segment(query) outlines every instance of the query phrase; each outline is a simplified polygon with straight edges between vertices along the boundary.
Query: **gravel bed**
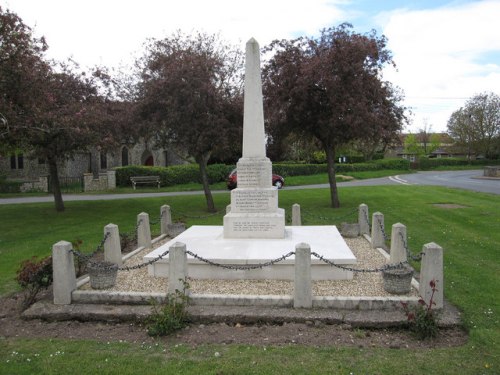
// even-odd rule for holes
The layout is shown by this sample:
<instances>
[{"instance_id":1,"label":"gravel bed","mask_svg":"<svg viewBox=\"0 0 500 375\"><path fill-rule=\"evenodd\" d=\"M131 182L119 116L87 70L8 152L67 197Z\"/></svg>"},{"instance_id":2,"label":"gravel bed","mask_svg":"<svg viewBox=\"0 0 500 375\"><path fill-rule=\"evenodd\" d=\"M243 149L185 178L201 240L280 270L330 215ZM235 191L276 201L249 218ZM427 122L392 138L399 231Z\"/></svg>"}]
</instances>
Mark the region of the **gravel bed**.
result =
<instances>
[{"instance_id":1,"label":"gravel bed","mask_svg":"<svg viewBox=\"0 0 500 375\"><path fill-rule=\"evenodd\" d=\"M293 281L273 280L201 280L189 279L190 291L194 294L226 294L249 295L293 295ZM353 280L331 281L313 281L313 296L349 296L356 297L365 296L369 297L394 296L384 291L382 275L379 271L372 273L354 273ZM118 271L116 285L112 288L105 290L120 292L165 292L168 285L168 278L148 276L147 266L139 269L128 271ZM345 238L346 243L359 261L354 268L367 269L379 268L385 264L385 259L378 251L373 249L366 239L359 237L357 238ZM124 266L131 266L142 264L142 258L152 250L146 249L125 261ZM80 288L84 290L90 290L90 283L86 283ZM162 242L155 243L155 248L170 240L165 238ZM412 288L409 296L418 296L417 292Z\"/></svg>"}]
</instances>

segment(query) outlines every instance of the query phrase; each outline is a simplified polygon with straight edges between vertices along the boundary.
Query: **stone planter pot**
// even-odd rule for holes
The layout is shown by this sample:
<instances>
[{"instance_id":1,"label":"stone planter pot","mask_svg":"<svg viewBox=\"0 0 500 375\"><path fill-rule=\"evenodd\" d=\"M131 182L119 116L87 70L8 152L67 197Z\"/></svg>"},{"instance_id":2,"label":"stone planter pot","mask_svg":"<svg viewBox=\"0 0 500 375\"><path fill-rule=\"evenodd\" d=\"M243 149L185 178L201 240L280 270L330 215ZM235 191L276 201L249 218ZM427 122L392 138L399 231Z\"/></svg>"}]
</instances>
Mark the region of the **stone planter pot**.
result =
<instances>
[{"instance_id":1,"label":"stone planter pot","mask_svg":"<svg viewBox=\"0 0 500 375\"><path fill-rule=\"evenodd\" d=\"M184 223L171 223L173 224L168 224L167 227L168 235L172 238L176 237L177 236L183 232L186 228Z\"/></svg>"},{"instance_id":2,"label":"stone planter pot","mask_svg":"<svg viewBox=\"0 0 500 375\"><path fill-rule=\"evenodd\" d=\"M411 288L411 281L414 273L414 269L409 266L402 266L400 267L386 270L382 271L383 273L384 290L392 294L406 294L410 292Z\"/></svg>"},{"instance_id":3,"label":"stone planter pot","mask_svg":"<svg viewBox=\"0 0 500 375\"><path fill-rule=\"evenodd\" d=\"M349 238L355 238L359 236L360 234L360 227L358 223L341 223L341 232L342 236Z\"/></svg>"},{"instance_id":4,"label":"stone planter pot","mask_svg":"<svg viewBox=\"0 0 500 375\"><path fill-rule=\"evenodd\" d=\"M117 273L118 269L118 265L114 263L106 262L94 262L90 261L87 265L87 269L90 277L90 284L92 289L105 289L110 288L114 286L116 282Z\"/></svg>"}]
</instances>

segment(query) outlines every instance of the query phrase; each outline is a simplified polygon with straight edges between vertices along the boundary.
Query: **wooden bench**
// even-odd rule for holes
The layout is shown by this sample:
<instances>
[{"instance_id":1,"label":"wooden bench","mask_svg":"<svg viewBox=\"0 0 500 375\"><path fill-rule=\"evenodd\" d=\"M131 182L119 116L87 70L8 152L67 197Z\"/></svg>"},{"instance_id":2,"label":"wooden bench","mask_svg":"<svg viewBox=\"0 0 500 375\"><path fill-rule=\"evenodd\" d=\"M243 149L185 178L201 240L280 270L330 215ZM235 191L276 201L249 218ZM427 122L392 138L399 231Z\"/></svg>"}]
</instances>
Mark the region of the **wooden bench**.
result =
<instances>
[{"instance_id":1,"label":"wooden bench","mask_svg":"<svg viewBox=\"0 0 500 375\"><path fill-rule=\"evenodd\" d=\"M131 176L130 179L132 183L134 190L136 189L136 185L139 184L157 184L157 187L160 188L160 177L158 176Z\"/></svg>"}]
</instances>

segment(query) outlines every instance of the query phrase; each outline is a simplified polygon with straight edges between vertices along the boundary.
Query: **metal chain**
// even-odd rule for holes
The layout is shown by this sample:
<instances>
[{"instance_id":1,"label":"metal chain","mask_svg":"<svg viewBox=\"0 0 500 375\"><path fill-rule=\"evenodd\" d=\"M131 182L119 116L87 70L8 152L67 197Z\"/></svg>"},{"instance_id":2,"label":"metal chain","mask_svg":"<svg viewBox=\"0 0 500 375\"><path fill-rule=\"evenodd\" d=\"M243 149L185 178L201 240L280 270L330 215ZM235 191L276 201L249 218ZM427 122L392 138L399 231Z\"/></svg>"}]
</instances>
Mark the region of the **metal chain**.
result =
<instances>
[{"instance_id":1,"label":"metal chain","mask_svg":"<svg viewBox=\"0 0 500 375\"><path fill-rule=\"evenodd\" d=\"M399 234L403 243L403 245L406 251L407 259L411 259L415 261L421 261L422 257L422 256L424 253L422 252L417 255L413 255L409 248L406 240L401 232L399 232Z\"/></svg>"},{"instance_id":2,"label":"metal chain","mask_svg":"<svg viewBox=\"0 0 500 375\"><path fill-rule=\"evenodd\" d=\"M334 263L315 252L311 252L311 255L315 256L320 260L334 267L344 270L353 272L366 273L382 272L382 271L401 268L409 262L406 261L395 264L387 264L382 267L377 268L373 269L361 269L343 266Z\"/></svg>"},{"instance_id":3,"label":"metal chain","mask_svg":"<svg viewBox=\"0 0 500 375\"><path fill-rule=\"evenodd\" d=\"M138 229L142 223L143 219L141 217L137 223L135 227L135 231L136 233Z\"/></svg>"},{"instance_id":4,"label":"metal chain","mask_svg":"<svg viewBox=\"0 0 500 375\"><path fill-rule=\"evenodd\" d=\"M142 223L143 219L141 217L137 223L134 230L133 230L129 232L120 233L120 237L126 237L133 241L137 239L137 232L139 227Z\"/></svg>"},{"instance_id":5,"label":"metal chain","mask_svg":"<svg viewBox=\"0 0 500 375\"><path fill-rule=\"evenodd\" d=\"M379 219L377 219L378 222L382 233L385 240L387 241L388 239L387 234L386 234L384 226L381 220Z\"/></svg>"},{"instance_id":6,"label":"metal chain","mask_svg":"<svg viewBox=\"0 0 500 375\"><path fill-rule=\"evenodd\" d=\"M150 225L155 225L161 222L162 219L165 212L166 211L161 211L160 215L158 219L153 221L150 221Z\"/></svg>"},{"instance_id":7,"label":"metal chain","mask_svg":"<svg viewBox=\"0 0 500 375\"><path fill-rule=\"evenodd\" d=\"M110 232L106 232L103 238L100 243L92 253L88 254L84 254L76 250L72 249L70 251L72 252L81 259L87 261L93 257L96 254L101 251L103 246L107 239L111 234Z\"/></svg>"},{"instance_id":8,"label":"metal chain","mask_svg":"<svg viewBox=\"0 0 500 375\"><path fill-rule=\"evenodd\" d=\"M129 271L139 269L145 267L154 263L162 259L167 255L169 254L169 250L166 250L166 251L159 255L155 258L150 260L147 262L132 266L127 266L119 267L118 270L123 271Z\"/></svg>"},{"instance_id":9,"label":"metal chain","mask_svg":"<svg viewBox=\"0 0 500 375\"><path fill-rule=\"evenodd\" d=\"M295 254L295 252L290 252L280 257L270 261L264 263L260 263L253 265L243 265L223 264L217 263L204 258L186 249L186 254L193 256L196 259L203 262L213 266L220 267L225 269L236 270L246 270L261 269L264 267L270 266L274 264L282 261Z\"/></svg>"},{"instance_id":10,"label":"metal chain","mask_svg":"<svg viewBox=\"0 0 500 375\"><path fill-rule=\"evenodd\" d=\"M371 227L369 218L367 210L364 210L365 219L368 225L369 230L371 230Z\"/></svg>"}]
</instances>

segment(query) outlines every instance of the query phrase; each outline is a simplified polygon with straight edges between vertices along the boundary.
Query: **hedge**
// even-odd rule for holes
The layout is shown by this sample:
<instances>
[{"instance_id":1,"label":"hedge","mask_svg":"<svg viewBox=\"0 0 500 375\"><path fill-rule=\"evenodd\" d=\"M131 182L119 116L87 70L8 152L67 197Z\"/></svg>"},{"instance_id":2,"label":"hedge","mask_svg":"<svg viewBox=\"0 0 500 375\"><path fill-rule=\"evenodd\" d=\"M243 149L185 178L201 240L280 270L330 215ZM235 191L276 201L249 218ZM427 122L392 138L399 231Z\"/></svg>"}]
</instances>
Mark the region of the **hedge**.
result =
<instances>
[{"instance_id":1,"label":"hedge","mask_svg":"<svg viewBox=\"0 0 500 375\"><path fill-rule=\"evenodd\" d=\"M0 193L19 193L21 188L22 182L16 181L11 181L3 179L0 179Z\"/></svg>"},{"instance_id":2,"label":"hedge","mask_svg":"<svg viewBox=\"0 0 500 375\"><path fill-rule=\"evenodd\" d=\"M117 186L131 186L130 176L146 176L150 175L159 176L161 181L161 186L171 186L179 184L192 183L201 183L199 168L197 164L190 164L186 165L181 165L165 167L129 166L116 168L116 180ZM405 170L409 169L410 163L404 159L383 159L365 163L349 164L336 164L336 172L349 172L388 169ZM303 164L281 163L273 163L273 173L286 177L304 175L310 175L323 173L327 173L327 164ZM214 164L208 166L207 170L210 184L225 181L228 175L235 167L234 165Z\"/></svg>"},{"instance_id":3,"label":"hedge","mask_svg":"<svg viewBox=\"0 0 500 375\"><path fill-rule=\"evenodd\" d=\"M499 160L489 160L485 159L475 160L469 160L462 158L421 158L416 162L412 164L412 168L416 169L427 170L431 170L436 168L440 166L457 166L476 165L480 166L494 164L492 165L499 164Z\"/></svg>"},{"instance_id":4,"label":"hedge","mask_svg":"<svg viewBox=\"0 0 500 375\"><path fill-rule=\"evenodd\" d=\"M188 164L186 165L178 165L166 167L132 166L120 167L116 168L116 182L117 186L131 186L130 176L160 176L161 186L171 186L179 184L194 183L202 183L198 164ZM208 166L207 170L210 183L225 181L228 175L235 165L214 164Z\"/></svg>"},{"instance_id":5,"label":"hedge","mask_svg":"<svg viewBox=\"0 0 500 375\"><path fill-rule=\"evenodd\" d=\"M348 163L343 164L335 163L335 169L337 173L342 173L360 171L366 171L387 169L392 170L410 170L410 162L406 159L384 159L363 163L350 164ZM322 173L327 173L327 164L287 164L275 163L273 166L273 173L286 177L302 175L310 175Z\"/></svg>"},{"instance_id":6,"label":"hedge","mask_svg":"<svg viewBox=\"0 0 500 375\"><path fill-rule=\"evenodd\" d=\"M327 173L327 164L289 164L273 163L273 173L286 177L302 175L310 175L322 173Z\"/></svg>"}]
</instances>

